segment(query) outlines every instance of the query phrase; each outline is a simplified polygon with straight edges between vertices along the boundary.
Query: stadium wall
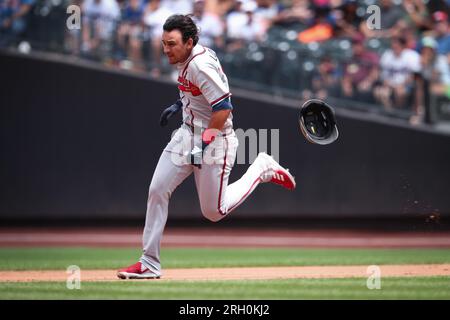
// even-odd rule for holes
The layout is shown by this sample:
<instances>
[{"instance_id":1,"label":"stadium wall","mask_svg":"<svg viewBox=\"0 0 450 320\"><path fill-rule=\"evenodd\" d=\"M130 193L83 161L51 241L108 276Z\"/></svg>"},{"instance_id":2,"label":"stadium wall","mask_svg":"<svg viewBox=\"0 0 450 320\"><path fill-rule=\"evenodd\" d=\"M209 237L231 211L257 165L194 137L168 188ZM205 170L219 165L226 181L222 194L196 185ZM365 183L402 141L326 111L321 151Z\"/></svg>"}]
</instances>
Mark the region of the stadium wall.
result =
<instances>
[{"instance_id":1,"label":"stadium wall","mask_svg":"<svg viewBox=\"0 0 450 320\"><path fill-rule=\"evenodd\" d=\"M161 151L169 140L172 132L180 123L180 117L172 120L168 127L162 129L157 122L162 108L177 100L177 89L173 83L161 82L121 72L106 71L102 68L33 57L0 53L1 86L0 181L0 219L39 219L144 218L148 186ZM242 217L385 217L450 216L450 136L389 124L360 117L348 116L345 111L337 110L340 139L330 146L319 146L308 144L300 134L297 123L298 107L296 102L280 102L273 98L264 99L260 94L254 98L250 93L235 90L233 98L235 128L248 129L279 129L279 160L296 175L298 187L294 192L288 192L275 185L262 185L233 214ZM202 216L192 176L174 192L170 206L171 219ZM229 181L234 182L244 173L248 165L236 164Z\"/></svg>"}]
</instances>

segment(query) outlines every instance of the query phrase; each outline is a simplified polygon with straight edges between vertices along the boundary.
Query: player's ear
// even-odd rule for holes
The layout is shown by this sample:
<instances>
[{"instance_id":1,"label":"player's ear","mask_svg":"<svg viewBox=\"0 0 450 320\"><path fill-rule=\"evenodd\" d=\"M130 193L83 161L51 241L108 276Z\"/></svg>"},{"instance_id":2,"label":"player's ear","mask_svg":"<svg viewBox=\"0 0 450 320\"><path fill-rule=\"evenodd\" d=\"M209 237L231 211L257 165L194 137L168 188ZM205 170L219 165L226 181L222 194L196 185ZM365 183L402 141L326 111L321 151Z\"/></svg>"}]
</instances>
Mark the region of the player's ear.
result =
<instances>
[{"instance_id":1,"label":"player's ear","mask_svg":"<svg viewBox=\"0 0 450 320\"><path fill-rule=\"evenodd\" d=\"M193 48L194 44L193 46L193 39L191 38L189 38L187 42L187 46L189 50L190 49Z\"/></svg>"}]
</instances>

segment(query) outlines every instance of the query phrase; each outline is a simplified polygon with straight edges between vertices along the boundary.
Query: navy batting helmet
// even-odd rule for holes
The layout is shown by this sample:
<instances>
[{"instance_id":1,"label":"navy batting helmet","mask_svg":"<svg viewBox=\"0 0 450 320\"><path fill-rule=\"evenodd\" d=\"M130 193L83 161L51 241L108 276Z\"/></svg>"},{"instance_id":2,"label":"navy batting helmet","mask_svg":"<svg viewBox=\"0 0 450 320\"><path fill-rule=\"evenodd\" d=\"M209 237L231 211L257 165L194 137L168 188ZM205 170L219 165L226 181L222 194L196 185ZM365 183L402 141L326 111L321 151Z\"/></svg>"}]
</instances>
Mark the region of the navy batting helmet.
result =
<instances>
[{"instance_id":1,"label":"navy batting helmet","mask_svg":"<svg viewBox=\"0 0 450 320\"><path fill-rule=\"evenodd\" d=\"M319 99L310 99L303 104L300 111L299 121L301 132L309 142L322 145L326 145L332 143L337 139L339 134L337 129L334 111L331 106Z\"/></svg>"}]
</instances>

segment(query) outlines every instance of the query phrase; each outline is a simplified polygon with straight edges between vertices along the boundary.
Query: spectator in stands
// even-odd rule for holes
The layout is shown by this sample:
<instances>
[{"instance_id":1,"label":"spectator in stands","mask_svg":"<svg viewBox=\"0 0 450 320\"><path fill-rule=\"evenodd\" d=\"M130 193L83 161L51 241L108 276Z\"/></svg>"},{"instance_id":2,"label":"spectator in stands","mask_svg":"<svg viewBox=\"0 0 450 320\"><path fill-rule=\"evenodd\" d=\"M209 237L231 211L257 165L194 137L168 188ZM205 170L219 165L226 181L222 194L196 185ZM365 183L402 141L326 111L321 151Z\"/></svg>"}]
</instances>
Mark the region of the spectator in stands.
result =
<instances>
[{"instance_id":1,"label":"spectator in stands","mask_svg":"<svg viewBox=\"0 0 450 320\"><path fill-rule=\"evenodd\" d=\"M315 97L321 99L325 99L330 96L337 96L339 85L339 76L338 69L336 65L330 58L325 56L321 60L317 67L312 79L312 95L309 97ZM311 94L306 89L303 93L303 97L307 98Z\"/></svg>"},{"instance_id":2,"label":"spectator in stands","mask_svg":"<svg viewBox=\"0 0 450 320\"><path fill-rule=\"evenodd\" d=\"M425 4L423 0L404 0L403 3L403 8L407 14L403 20L399 24L399 33L403 37L407 39L407 48L413 49L417 50L420 46L420 42L421 34L425 31L430 30L432 27L431 14L428 8Z\"/></svg>"},{"instance_id":3,"label":"spectator in stands","mask_svg":"<svg viewBox=\"0 0 450 320\"><path fill-rule=\"evenodd\" d=\"M433 30L431 34L437 41L437 53L444 55L450 53L450 31L448 19L448 15L442 11L438 11L433 14Z\"/></svg>"},{"instance_id":4,"label":"spectator in stands","mask_svg":"<svg viewBox=\"0 0 450 320\"><path fill-rule=\"evenodd\" d=\"M271 27L272 23L276 21L278 17L285 8L279 1L275 0L256 0L257 6L254 14L257 18L261 19L264 30L264 32L268 30Z\"/></svg>"},{"instance_id":5,"label":"spectator in stands","mask_svg":"<svg viewBox=\"0 0 450 320\"><path fill-rule=\"evenodd\" d=\"M406 39L399 37L391 39L391 48L384 52L381 58L380 63L381 73L380 78L381 82L375 89L375 97L388 111L393 109L393 107L404 107L414 88L414 74L420 72L420 56L416 51L406 48Z\"/></svg>"},{"instance_id":6,"label":"spectator in stands","mask_svg":"<svg viewBox=\"0 0 450 320\"><path fill-rule=\"evenodd\" d=\"M450 52L446 55L439 55L436 62L435 70L437 70L437 74L438 80L431 84L431 93L437 95L442 96L446 96L450 100Z\"/></svg>"},{"instance_id":7,"label":"spectator in stands","mask_svg":"<svg viewBox=\"0 0 450 320\"><path fill-rule=\"evenodd\" d=\"M257 5L254 1L248 0L245 2L238 1L240 2L237 10L229 14L226 21L227 31L227 50L231 52L242 48L246 41L261 41L264 31L263 21L254 15Z\"/></svg>"},{"instance_id":8,"label":"spectator in stands","mask_svg":"<svg viewBox=\"0 0 450 320\"><path fill-rule=\"evenodd\" d=\"M205 11L209 13L214 14L220 17L225 21L225 16L231 12L236 5L237 0L206 0L205 3Z\"/></svg>"},{"instance_id":9,"label":"spectator in stands","mask_svg":"<svg viewBox=\"0 0 450 320\"><path fill-rule=\"evenodd\" d=\"M161 0L150 0L145 8L144 13L144 17L143 19L145 24L149 30L150 36L151 58L152 64L150 74L154 77L159 77L161 74L162 56L162 44L161 46L162 28L164 23L168 17L175 13L169 9L168 6L163 6Z\"/></svg>"},{"instance_id":10,"label":"spectator in stands","mask_svg":"<svg viewBox=\"0 0 450 320\"><path fill-rule=\"evenodd\" d=\"M280 12L278 16L274 18L273 24L292 25L298 24L305 26L309 25L314 17L314 12L312 9L308 0L292 0L292 4L291 7Z\"/></svg>"},{"instance_id":11,"label":"spectator in stands","mask_svg":"<svg viewBox=\"0 0 450 320\"><path fill-rule=\"evenodd\" d=\"M423 0L403 0L403 6L408 15L408 20L412 21L411 25L419 32L423 32L432 28L432 23L431 19L430 14Z\"/></svg>"},{"instance_id":12,"label":"spectator in stands","mask_svg":"<svg viewBox=\"0 0 450 320\"><path fill-rule=\"evenodd\" d=\"M280 1L274 0L256 0L257 8L255 11L255 14L261 16L261 17L266 19L271 20L277 16L284 8L284 6Z\"/></svg>"},{"instance_id":13,"label":"spectator in stands","mask_svg":"<svg viewBox=\"0 0 450 320\"><path fill-rule=\"evenodd\" d=\"M104 57L104 50L108 50L107 45L109 45L113 38L113 33L120 17L120 10L116 0L85 0L83 4L82 11L83 24L82 31L83 38L82 51L84 52L97 53Z\"/></svg>"},{"instance_id":14,"label":"spectator in stands","mask_svg":"<svg viewBox=\"0 0 450 320\"><path fill-rule=\"evenodd\" d=\"M403 21L406 23L401 23L399 28L400 32L399 34L405 39L406 43L405 47L409 49L416 50L417 52L417 48L419 41L420 37L420 33L419 33L414 25L412 25L406 21Z\"/></svg>"},{"instance_id":15,"label":"spectator in stands","mask_svg":"<svg viewBox=\"0 0 450 320\"><path fill-rule=\"evenodd\" d=\"M191 14L193 11L193 0L161 0L161 6L168 10L169 11L174 13L175 14Z\"/></svg>"},{"instance_id":16,"label":"spectator in stands","mask_svg":"<svg viewBox=\"0 0 450 320\"><path fill-rule=\"evenodd\" d=\"M142 23L144 8L144 3L140 0L127 0L123 9L121 21L117 33L119 47L126 52L133 65L133 69L138 71L142 70L142 31L143 33Z\"/></svg>"},{"instance_id":17,"label":"spectator in stands","mask_svg":"<svg viewBox=\"0 0 450 320\"><path fill-rule=\"evenodd\" d=\"M356 0L344 0L342 4L333 10L333 15L336 21L336 36L351 37L359 35L359 27L363 18L357 15L358 4Z\"/></svg>"},{"instance_id":18,"label":"spectator in stands","mask_svg":"<svg viewBox=\"0 0 450 320\"><path fill-rule=\"evenodd\" d=\"M310 26L306 30L302 31L298 34L298 40L303 43L307 43L314 42L330 40L334 34L334 25L335 21L327 1L322 1L316 0L315 15Z\"/></svg>"},{"instance_id":19,"label":"spectator in stands","mask_svg":"<svg viewBox=\"0 0 450 320\"><path fill-rule=\"evenodd\" d=\"M373 98L372 93L375 84L379 77L379 58L376 53L368 50L364 47L364 36L361 34L357 34L352 39L352 56L349 62L345 63L343 69L343 78L341 83L343 96L347 98L352 98L369 102Z\"/></svg>"},{"instance_id":20,"label":"spectator in stands","mask_svg":"<svg viewBox=\"0 0 450 320\"><path fill-rule=\"evenodd\" d=\"M450 10L450 0L428 0L424 1L426 4L427 8L431 15L436 12L439 11L443 11L447 13L448 14Z\"/></svg>"},{"instance_id":21,"label":"spectator in stands","mask_svg":"<svg viewBox=\"0 0 450 320\"><path fill-rule=\"evenodd\" d=\"M368 21L368 15L362 22L360 26L360 31L364 34L366 38L389 38L403 35L401 33L402 28L405 24L406 15L402 7L397 5L394 5L392 0L381 0L380 3L381 10L380 11L380 29L370 29L367 23Z\"/></svg>"},{"instance_id":22,"label":"spectator in stands","mask_svg":"<svg viewBox=\"0 0 450 320\"><path fill-rule=\"evenodd\" d=\"M224 26L223 22L217 14L210 12L205 12L205 0L195 0L194 5L193 19L196 24L200 30L200 37L199 42L200 44L213 49L223 48L224 44L224 40L223 36L224 30Z\"/></svg>"},{"instance_id":23,"label":"spectator in stands","mask_svg":"<svg viewBox=\"0 0 450 320\"><path fill-rule=\"evenodd\" d=\"M424 78L434 83L441 83L450 84L450 80L448 72L449 68L447 56L438 54L437 50L438 48L438 43L433 37L427 36L422 39L421 59L422 73Z\"/></svg>"},{"instance_id":24,"label":"spectator in stands","mask_svg":"<svg viewBox=\"0 0 450 320\"><path fill-rule=\"evenodd\" d=\"M421 59L422 70L421 75L425 82L425 86L429 88L431 95L446 96L450 98L450 68L449 64L450 54L446 55L439 55L437 51L438 47L437 41L433 38L429 36L422 38ZM412 124L417 124L422 122L425 102L424 103L425 94L420 91L419 96L422 100L420 104L418 104L413 115L410 120ZM419 88L423 90L425 87Z\"/></svg>"},{"instance_id":25,"label":"spectator in stands","mask_svg":"<svg viewBox=\"0 0 450 320\"><path fill-rule=\"evenodd\" d=\"M420 56L421 60L421 70L420 79L417 80L418 84L416 92L416 97L417 101L414 105L413 113L410 119L410 123L414 125L422 123L424 119L425 101L431 92L432 95L446 95L450 86L450 74L448 57L437 53L438 42L431 36L427 36L422 39ZM429 90L428 94L424 94L426 90Z\"/></svg>"},{"instance_id":26,"label":"spectator in stands","mask_svg":"<svg viewBox=\"0 0 450 320\"><path fill-rule=\"evenodd\" d=\"M35 0L4 0L0 2L0 45L8 45L22 35L26 28L27 24L26 18Z\"/></svg>"}]
</instances>

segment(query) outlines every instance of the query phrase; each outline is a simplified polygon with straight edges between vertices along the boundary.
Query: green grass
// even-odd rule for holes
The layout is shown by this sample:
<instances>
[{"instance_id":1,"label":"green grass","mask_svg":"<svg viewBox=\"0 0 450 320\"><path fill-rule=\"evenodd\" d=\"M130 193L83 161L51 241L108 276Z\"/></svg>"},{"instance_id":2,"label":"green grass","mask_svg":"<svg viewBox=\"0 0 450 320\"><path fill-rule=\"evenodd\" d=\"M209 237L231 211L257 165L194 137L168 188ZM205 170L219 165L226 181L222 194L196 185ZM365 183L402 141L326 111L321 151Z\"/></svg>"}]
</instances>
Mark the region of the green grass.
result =
<instances>
[{"instance_id":1,"label":"green grass","mask_svg":"<svg viewBox=\"0 0 450 320\"><path fill-rule=\"evenodd\" d=\"M216 248L212 249L206 248L186 249L180 248L168 248L162 250L162 258L163 268L176 268L250 266L294 266L317 265L358 265L411 264L450 263L450 249L445 249L311 249L287 249L283 248L269 249L234 249ZM139 249L118 248L1 248L0 253L0 270L42 270L65 269L70 265L77 265L82 269L115 269L129 265L137 261L141 253Z\"/></svg>"},{"instance_id":2,"label":"green grass","mask_svg":"<svg viewBox=\"0 0 450 320\"><path fill-rule=\"evenodd\" d=\"M241 281L207 281L199 282L177 281L165 282L152 280L148 281L128 282L83 282L79 290L70 290L66 288L66 284L61 282L25 283L0 283L0 299L184 299L188 300L195 299L332 299L450 299L450 277L417 277L413 278L382 278L380 290L368 290L366 284L366 279L361 278L341 279L298 279L265 281L261 280Z\"/></svg>"},{"instance_id":3,"label":"green grass","mask_svg":"<svg viewBox=\"0 0 450 320\"><path fill-rule=\"evenodd\" d=\"M365 278L327 279L252 280L244 281L141 281L82 282L80 290L68 290L65 282L0 283L0 299L253 299L450 299L450 277L420 277L382 278L382 290L367 290ZM362 265L450 263L450 249L266 249L249 249L203 248L197 249L167 248L162 251L163 268L263 266L347 265ZM82 269L116 269L134 263L140 255L139 249L120 248L1 248L0 253L0 270L64 270L70 265L77 265Z\"/></svg>"}]
</instances>

